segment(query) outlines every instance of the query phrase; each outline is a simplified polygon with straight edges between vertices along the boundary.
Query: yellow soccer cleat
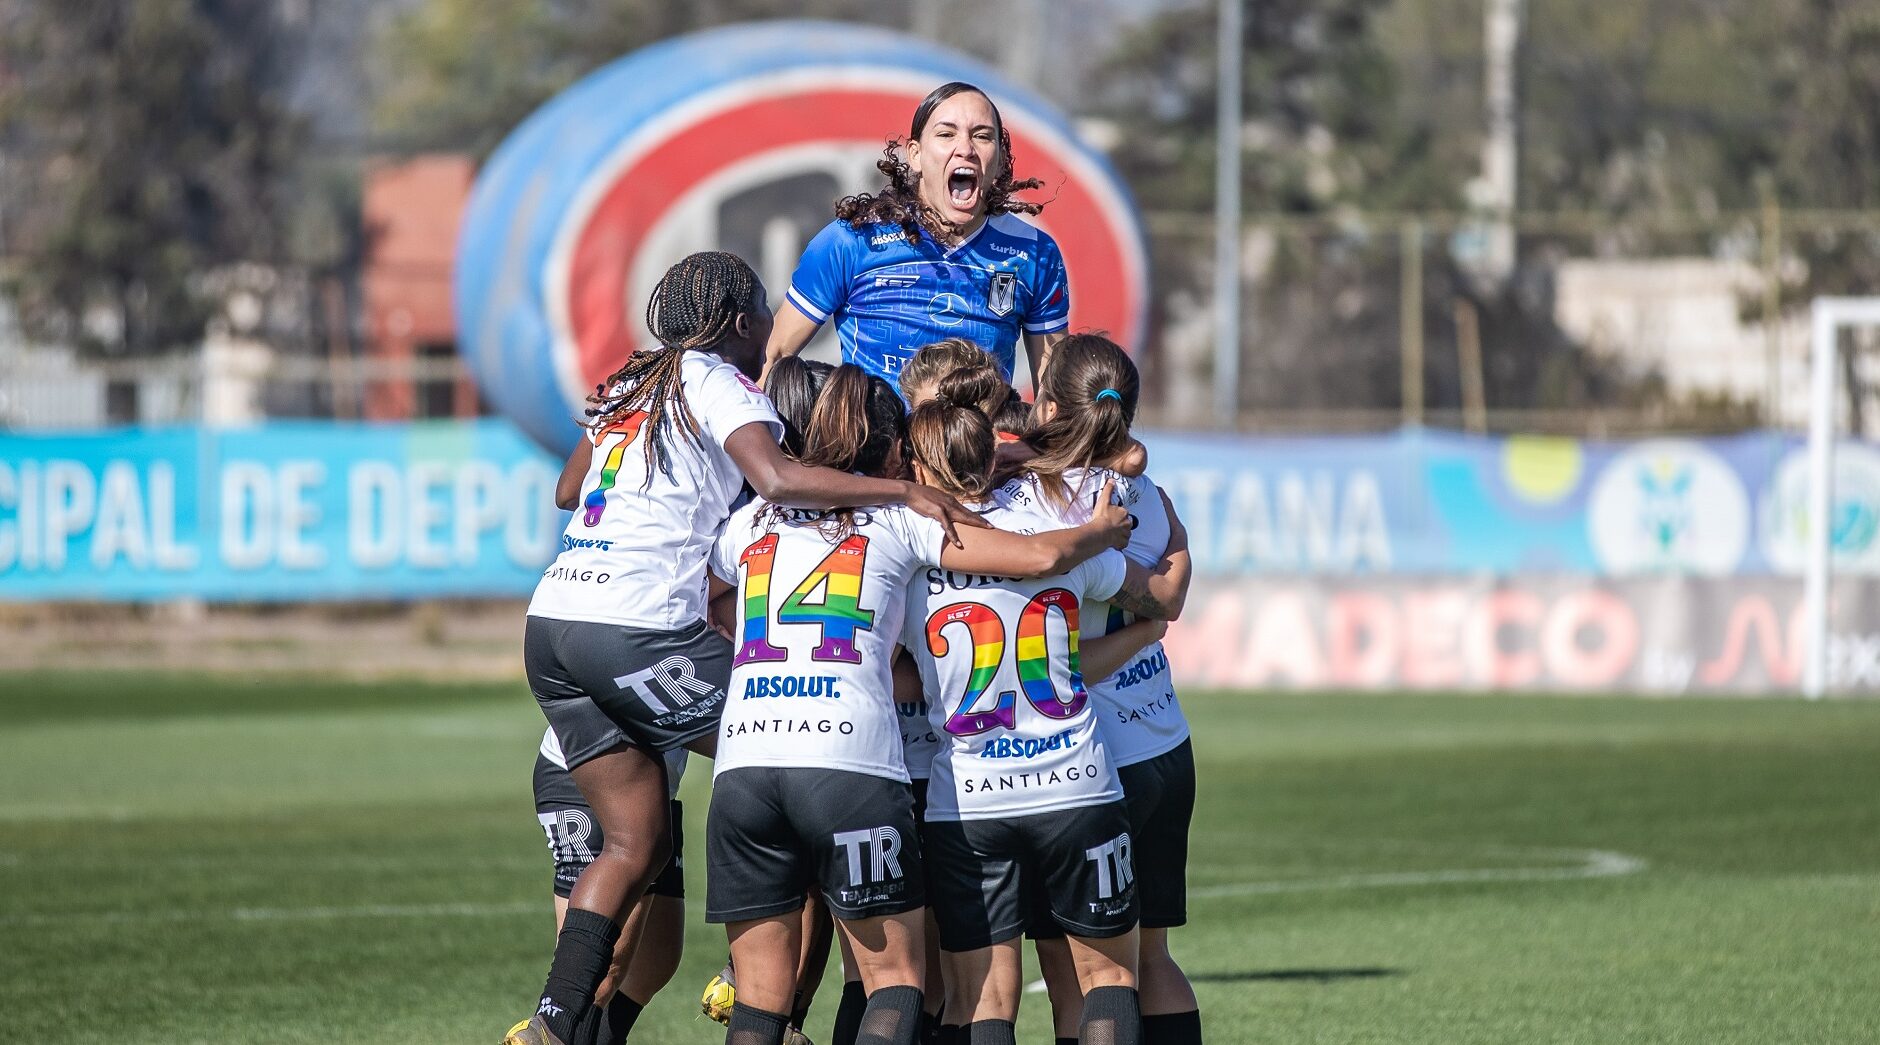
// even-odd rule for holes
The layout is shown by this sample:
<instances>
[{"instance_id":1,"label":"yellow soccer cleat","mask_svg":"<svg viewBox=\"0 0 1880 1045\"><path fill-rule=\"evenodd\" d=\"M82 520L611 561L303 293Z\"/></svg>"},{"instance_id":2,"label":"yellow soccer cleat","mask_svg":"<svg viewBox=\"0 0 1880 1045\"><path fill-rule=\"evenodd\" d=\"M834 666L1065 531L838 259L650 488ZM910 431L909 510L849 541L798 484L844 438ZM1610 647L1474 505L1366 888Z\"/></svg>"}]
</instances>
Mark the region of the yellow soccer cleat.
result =
<instances>
[{"instance_id":1,"label":"yellow soccer cleat","mask_svg":"<svg viewBox=\"0 0 1880 1045\"><path fill-rule=\"evenodd\" d=\"M721 1024L729 1024L735 1000L735 984L733 978L733 969L728 965L708 982L701 999L701 1009L704 1015Z\"/></svg>"},{"instance_id":2,"label":"yellow soccer cleat","mask_svg":"<svg viewBox=\"0 0 1880 1045\"><path fill-rule=\"evenodd\" d=\"M534 1015L510 1028L501 1045L565 1045L562 1041L550 1032L539 1015Z\"/></svg>"}]
</instances>

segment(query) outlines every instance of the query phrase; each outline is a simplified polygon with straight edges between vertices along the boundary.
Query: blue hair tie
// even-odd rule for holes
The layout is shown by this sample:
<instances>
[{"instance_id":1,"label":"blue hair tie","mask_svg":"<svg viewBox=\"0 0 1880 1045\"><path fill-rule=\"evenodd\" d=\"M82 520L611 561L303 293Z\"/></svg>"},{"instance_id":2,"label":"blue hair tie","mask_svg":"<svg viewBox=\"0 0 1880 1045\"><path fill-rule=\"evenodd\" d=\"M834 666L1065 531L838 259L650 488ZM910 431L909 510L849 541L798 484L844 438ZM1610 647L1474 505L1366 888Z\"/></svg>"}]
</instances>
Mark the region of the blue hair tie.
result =
<instances>
[{"instance_id":1,"label":"blue hair tie","mask_svg":"<svg viewBox=\"0 0 1880 1045\"><path fill-rule=\"evenodd\" d=\"M1123 400L1120 392L1112 388L1104 388L1095 396L1095 400L1100 401L1107 398L1112 399L1121 404Z\"/></svg>"}]
</instances>

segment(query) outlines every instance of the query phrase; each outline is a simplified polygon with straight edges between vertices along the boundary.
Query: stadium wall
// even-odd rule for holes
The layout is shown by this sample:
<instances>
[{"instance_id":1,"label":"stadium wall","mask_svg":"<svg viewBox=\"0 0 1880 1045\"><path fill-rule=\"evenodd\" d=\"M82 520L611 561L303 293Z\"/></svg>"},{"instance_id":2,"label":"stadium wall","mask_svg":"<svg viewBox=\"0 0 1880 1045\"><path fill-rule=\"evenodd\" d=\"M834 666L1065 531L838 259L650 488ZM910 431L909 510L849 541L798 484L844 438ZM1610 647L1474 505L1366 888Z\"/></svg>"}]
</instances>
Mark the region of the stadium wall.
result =
<instances>
[{"instance_id":1,"label":"stadium wall","mask_svg":"<svg viewBox=\"0 0 1880 1045\"><path fill-rule=\"evenodd\" d=\"M1781 434L1617 442L1478 437L1414 430L1388 435L1314 439L1146 434L1154 474L1187 522L1199 576L1188 614L1169 636L1175 669L1193 685L1751 692L1792 688L1799 674L1799 574L1808 526L1802 444ZM181 428L0 436L0 601L277 601L526 596L556 550L567 516L551 507L557 463L504 420L405 424L275 423L244 429ZM1837 575L1830 671L1840 689L1880 688L1880 448L1849 442L1837 453L1832 533Z\"/></svg>"}]
</instances>

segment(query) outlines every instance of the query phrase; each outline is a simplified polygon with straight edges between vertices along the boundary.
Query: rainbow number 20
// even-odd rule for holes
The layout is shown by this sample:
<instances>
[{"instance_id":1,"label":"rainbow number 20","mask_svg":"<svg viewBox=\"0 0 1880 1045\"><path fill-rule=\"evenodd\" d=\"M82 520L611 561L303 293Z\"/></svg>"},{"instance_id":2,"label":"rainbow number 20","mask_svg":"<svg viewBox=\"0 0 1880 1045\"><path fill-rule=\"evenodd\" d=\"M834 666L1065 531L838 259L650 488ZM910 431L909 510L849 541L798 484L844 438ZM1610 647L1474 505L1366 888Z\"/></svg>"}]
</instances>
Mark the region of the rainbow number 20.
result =
<instances>
[{"instance_id":1,"label":"rainbow number 20","mask_svg":"<svg viewBox=\"0 0 1880 1045\"><path fill-rule=\"evenodd\" d=\"M1041 714L1053 719L1069 719L1083 710L1088 700L1082 677L1078 641L1078 601L1068 589L1051 588L1033 597L1022 610L1015 638L1018 677L1029 704ZM963 694L944 726L953 736L972 736L1000 728L1015 729L1017 691L1000 691L989 706L985 706L987 692L1005 658L1005 621L992 609L980 603L960 602L941 608L930 616L925 627L929 651L936 657L946 657L952 647L945 630L956 624L965 628L973 665ZM1068 631L1069 700L1063 698L1051 679L1045 623L1054 610L1062 616Z\"/></svg>"}]
</instances>

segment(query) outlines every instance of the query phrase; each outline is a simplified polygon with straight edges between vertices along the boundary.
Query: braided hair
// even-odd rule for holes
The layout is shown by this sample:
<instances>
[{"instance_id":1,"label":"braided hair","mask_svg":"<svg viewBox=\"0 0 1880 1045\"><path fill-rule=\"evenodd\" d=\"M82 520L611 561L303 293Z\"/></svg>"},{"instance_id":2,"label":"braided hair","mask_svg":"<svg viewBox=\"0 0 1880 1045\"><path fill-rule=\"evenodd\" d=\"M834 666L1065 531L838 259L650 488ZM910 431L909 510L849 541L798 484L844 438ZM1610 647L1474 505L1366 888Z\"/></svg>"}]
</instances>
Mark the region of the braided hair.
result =
<instances>
[{"instance_id":1,"label":"braided hair","mask_svg":"<svg viewBox=\"0 0 1880 1045\"><path fill-rule=\"evenodd\" d=\"M1002 169L984 192L986 216L1004 213L1039 214L1044 204L1015 199L1016 192L1042 188L1045 182L1036 178L1014 180L1015 162L1010 139L997 108L981 88L956 80L933 90L915 110L908 139L889 139L876 166L889 180L879 192L850 195L836 202L835 215L857 230L871 224L898 224L909 244L917 244L922 226L937 239L957 229L934 211L919 198L918 176L905 159L904 145L919 139L936 108L947 99L969 91L985 97L997 127L999 154L1003 161Z\"/></svg>"},{"instance_id":2,"label":"braided hair","mask_svg":"<svg viewBox=\"0 0 1880 1045\"><path fill-rule=\"evenodd\" d=\"M672 479L668 426L676 424L689 443L700 446L700 429L686 402L680 375L686 351L710 349L734 333L737 316L753 311L759 280L748 264L732 253L714 251L690 254L671 267L654 286L646 311L646 327L660 343L660 348L635 352L588 397L588 429L597 433L617 417L640 411L647 413L646 481L649 485L654 467Z\"/></svg>"}]
</instances>

